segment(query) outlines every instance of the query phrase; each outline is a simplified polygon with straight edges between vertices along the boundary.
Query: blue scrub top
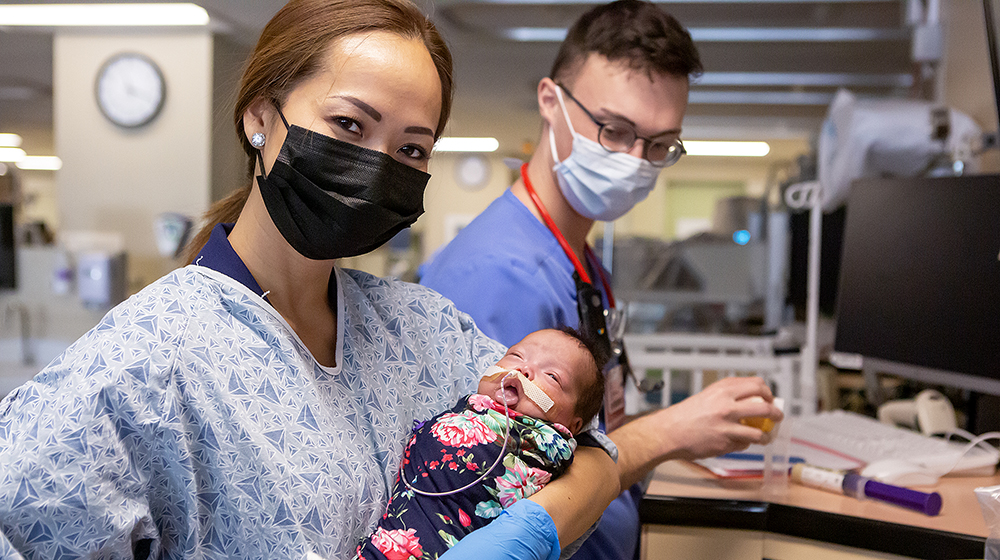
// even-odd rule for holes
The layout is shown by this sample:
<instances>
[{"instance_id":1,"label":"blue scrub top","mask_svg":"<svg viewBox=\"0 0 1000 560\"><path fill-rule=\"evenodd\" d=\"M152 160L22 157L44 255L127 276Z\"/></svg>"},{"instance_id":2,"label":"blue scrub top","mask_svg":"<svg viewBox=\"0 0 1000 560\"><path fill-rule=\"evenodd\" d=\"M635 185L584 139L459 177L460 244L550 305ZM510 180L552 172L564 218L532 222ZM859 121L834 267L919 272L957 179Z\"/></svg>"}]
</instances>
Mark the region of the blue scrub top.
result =
<instances>
[{"instance_id":1,"label":"blue scrub top","mask_svg":"<svg viewBox=\"0 0 1000 560\"><path fill-rule=\"evenodd\" d=\"M508 346L515 344L529 333L540 329L564 326L579 327L573 265L554 236L514 194L509 188L419 270L422 284L435 290L453 301L458 309L469 314L484 333ZM585 560L631 560L637 555L639 532L638 503L642 492L636 487L620 495L605 512L597 528L573 558ZM606 307L607 300L599 281L595 286L604 296Z\"/></svg>"},{"instance_id":2,"label":"blue scrub top","mask_svg":"<svg viewBox=\"0 0 1000 560\"><path fill-rule=\"evenodd\" d=\"M459 310L469 313L483 333L511 347L529 333L542 329L562 326L579 327L573 266L553 235L512 192L508 189L429 261L420 267L420 283L437 291L454 302Z\"/></svg>"}]
</instances>

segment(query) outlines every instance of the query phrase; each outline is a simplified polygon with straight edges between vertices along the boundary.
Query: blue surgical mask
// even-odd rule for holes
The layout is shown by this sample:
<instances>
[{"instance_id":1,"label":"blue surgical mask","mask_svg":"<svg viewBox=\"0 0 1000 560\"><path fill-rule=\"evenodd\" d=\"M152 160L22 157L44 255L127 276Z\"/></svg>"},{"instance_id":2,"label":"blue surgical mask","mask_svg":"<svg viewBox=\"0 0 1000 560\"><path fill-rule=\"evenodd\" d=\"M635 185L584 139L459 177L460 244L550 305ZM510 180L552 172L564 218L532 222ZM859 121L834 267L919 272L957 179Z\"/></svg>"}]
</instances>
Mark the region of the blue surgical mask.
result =
<instances>
[{"instance_id":1,"label":"blue surgical mask","mask_svg":"<svg viewBox=\"0 0 1000 560\"><path fill-rule=\"evenodd\" d=\"M549 138L556 176L562 193L573 209L583 216L593 220L612 221L622 216L638 203L646 198L653 189L660 170L648 161L625 153L610 152L597 142L584 137L574 130L563 100L561 89L557 87L556 92L563 114L573 138L571 155L559 162L553 129L549 127Z\"/></svg>"}]
</instances>

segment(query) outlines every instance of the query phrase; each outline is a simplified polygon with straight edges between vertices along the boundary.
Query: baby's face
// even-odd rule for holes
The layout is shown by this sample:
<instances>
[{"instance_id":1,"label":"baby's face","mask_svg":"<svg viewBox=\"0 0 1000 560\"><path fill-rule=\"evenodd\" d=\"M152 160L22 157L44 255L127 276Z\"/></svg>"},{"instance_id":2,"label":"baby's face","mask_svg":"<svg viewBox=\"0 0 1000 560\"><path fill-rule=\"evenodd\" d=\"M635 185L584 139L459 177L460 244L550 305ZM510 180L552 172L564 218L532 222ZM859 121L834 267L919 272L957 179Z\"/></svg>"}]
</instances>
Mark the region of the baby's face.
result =
<instances>
[{"instance_id":1,"label":"baby's face","mask_svg":"<svg viewBox=\"0 0 1000 560\"><path fill-rule=\"evenodd\" d=\"M502 405L506 396L507 407L528 416L562 424L576 434L584 423L574 410L578 399L587 385L593 381L594 369L593 359L585 348L573 337L557 330L543 330L532 333L510 348L497 365L507 370L518 370L550 397L554 404L548 412L544 412L532 401L525 396L519 379L515 376L497 376L492 379L484 378L480 381L478 393L491 397Z\"/></svg>"}]
</instances>

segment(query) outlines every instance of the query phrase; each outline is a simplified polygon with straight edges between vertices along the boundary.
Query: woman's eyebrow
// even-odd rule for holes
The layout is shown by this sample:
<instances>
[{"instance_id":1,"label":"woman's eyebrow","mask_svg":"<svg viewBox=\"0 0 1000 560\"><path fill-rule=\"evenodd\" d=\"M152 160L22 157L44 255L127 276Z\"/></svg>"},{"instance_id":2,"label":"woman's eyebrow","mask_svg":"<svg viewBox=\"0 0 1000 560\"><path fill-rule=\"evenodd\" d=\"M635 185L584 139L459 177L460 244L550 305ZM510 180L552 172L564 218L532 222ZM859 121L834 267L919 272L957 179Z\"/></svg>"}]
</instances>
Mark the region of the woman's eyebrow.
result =
<instances>
[{"instance_id":1,"label":"woman's eyebrow","mask_svg":"<svg viewBox=\"0 0 1000 560\"><path fill-rule=\"evenodd\" d=\"M361 100L351 96L341 95L335 96L335 97L346 100L360 109L367 114L374 120L379 123L382 119L382 116L380 112Z\"/></svg>"},{"instance_id":2,"label":"woman's eyebrow","mask_svg":"<svg viewBox=\"0 0 1000 560\"><path fill-rule=\"evenodd\" d=\"M334 97L336 97L347 101L359 108L377 122L381 122L382 118L382 114L365 102L352 96L343 95L339 95ZM417 126L410 126L405 129L405 133L420 134L434 137L434 131L427 127Z\"/></svg>"},{"instance_id":3,"label":"woman's eyebrow","mask_svg":"<svg viewBox=\"0 0 1000 560\"><path fill-rule=\"evenodd\" d=\"M416 126L410 126L405 129L406 134L407 133L422 134L434 137L434 132L430 129L426 127Z\"/></svg>"}]
</instances>

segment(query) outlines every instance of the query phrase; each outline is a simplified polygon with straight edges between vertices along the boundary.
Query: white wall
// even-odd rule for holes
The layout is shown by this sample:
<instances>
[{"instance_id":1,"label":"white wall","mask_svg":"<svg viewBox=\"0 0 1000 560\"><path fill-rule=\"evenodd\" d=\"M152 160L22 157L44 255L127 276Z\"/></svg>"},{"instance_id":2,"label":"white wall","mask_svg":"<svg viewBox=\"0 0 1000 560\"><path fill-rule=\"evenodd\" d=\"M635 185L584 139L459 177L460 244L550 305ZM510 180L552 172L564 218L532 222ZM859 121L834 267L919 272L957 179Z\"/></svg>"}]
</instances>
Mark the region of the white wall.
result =
<instances>
[{"instance_id":1,"label":"white wall","mask_svg":"<svg viewBox=\"0 0 1000 560\"><path fill-rule=\"evenodd\" d=\"M212 38L207 30L131 34L65 31L56 34L54 42L54 124L56 153L63 159L63 169L56 174L61 231L82 230L114 231L124 233L129 259L129 285L134 290L144 286L172 268L174 264L157 253L152 226L153 218L161 212L172 211L199 216L209 205L212 146ZM166 102L159 116L150 124L135 130L120 129L104 118L95 102L94 85L98 70L109 57L123 51L137 51L151 58L160 66L166 80Z\"/></svg>"},{"instance_id":2,"label":"white wall","mask_svg":"<svg viewBox=\"0 0 1000 560\"><path fill-rule=\"evenodd\" d=\"M426 190L424 199L425 213L414 226L414 230L421 233L424 258L428 257L448 240L448 221L463 216L475 216L484 210L493 200L501 195L514 181L516 174L504 164L500 155L490 154L486 156L490 169L489 179L484 186L476 190L462 189L456 177L456 165L462 156L458 154L445 153L433 155L429 170L432 177Z\"/></svg>"}]
</instances>

